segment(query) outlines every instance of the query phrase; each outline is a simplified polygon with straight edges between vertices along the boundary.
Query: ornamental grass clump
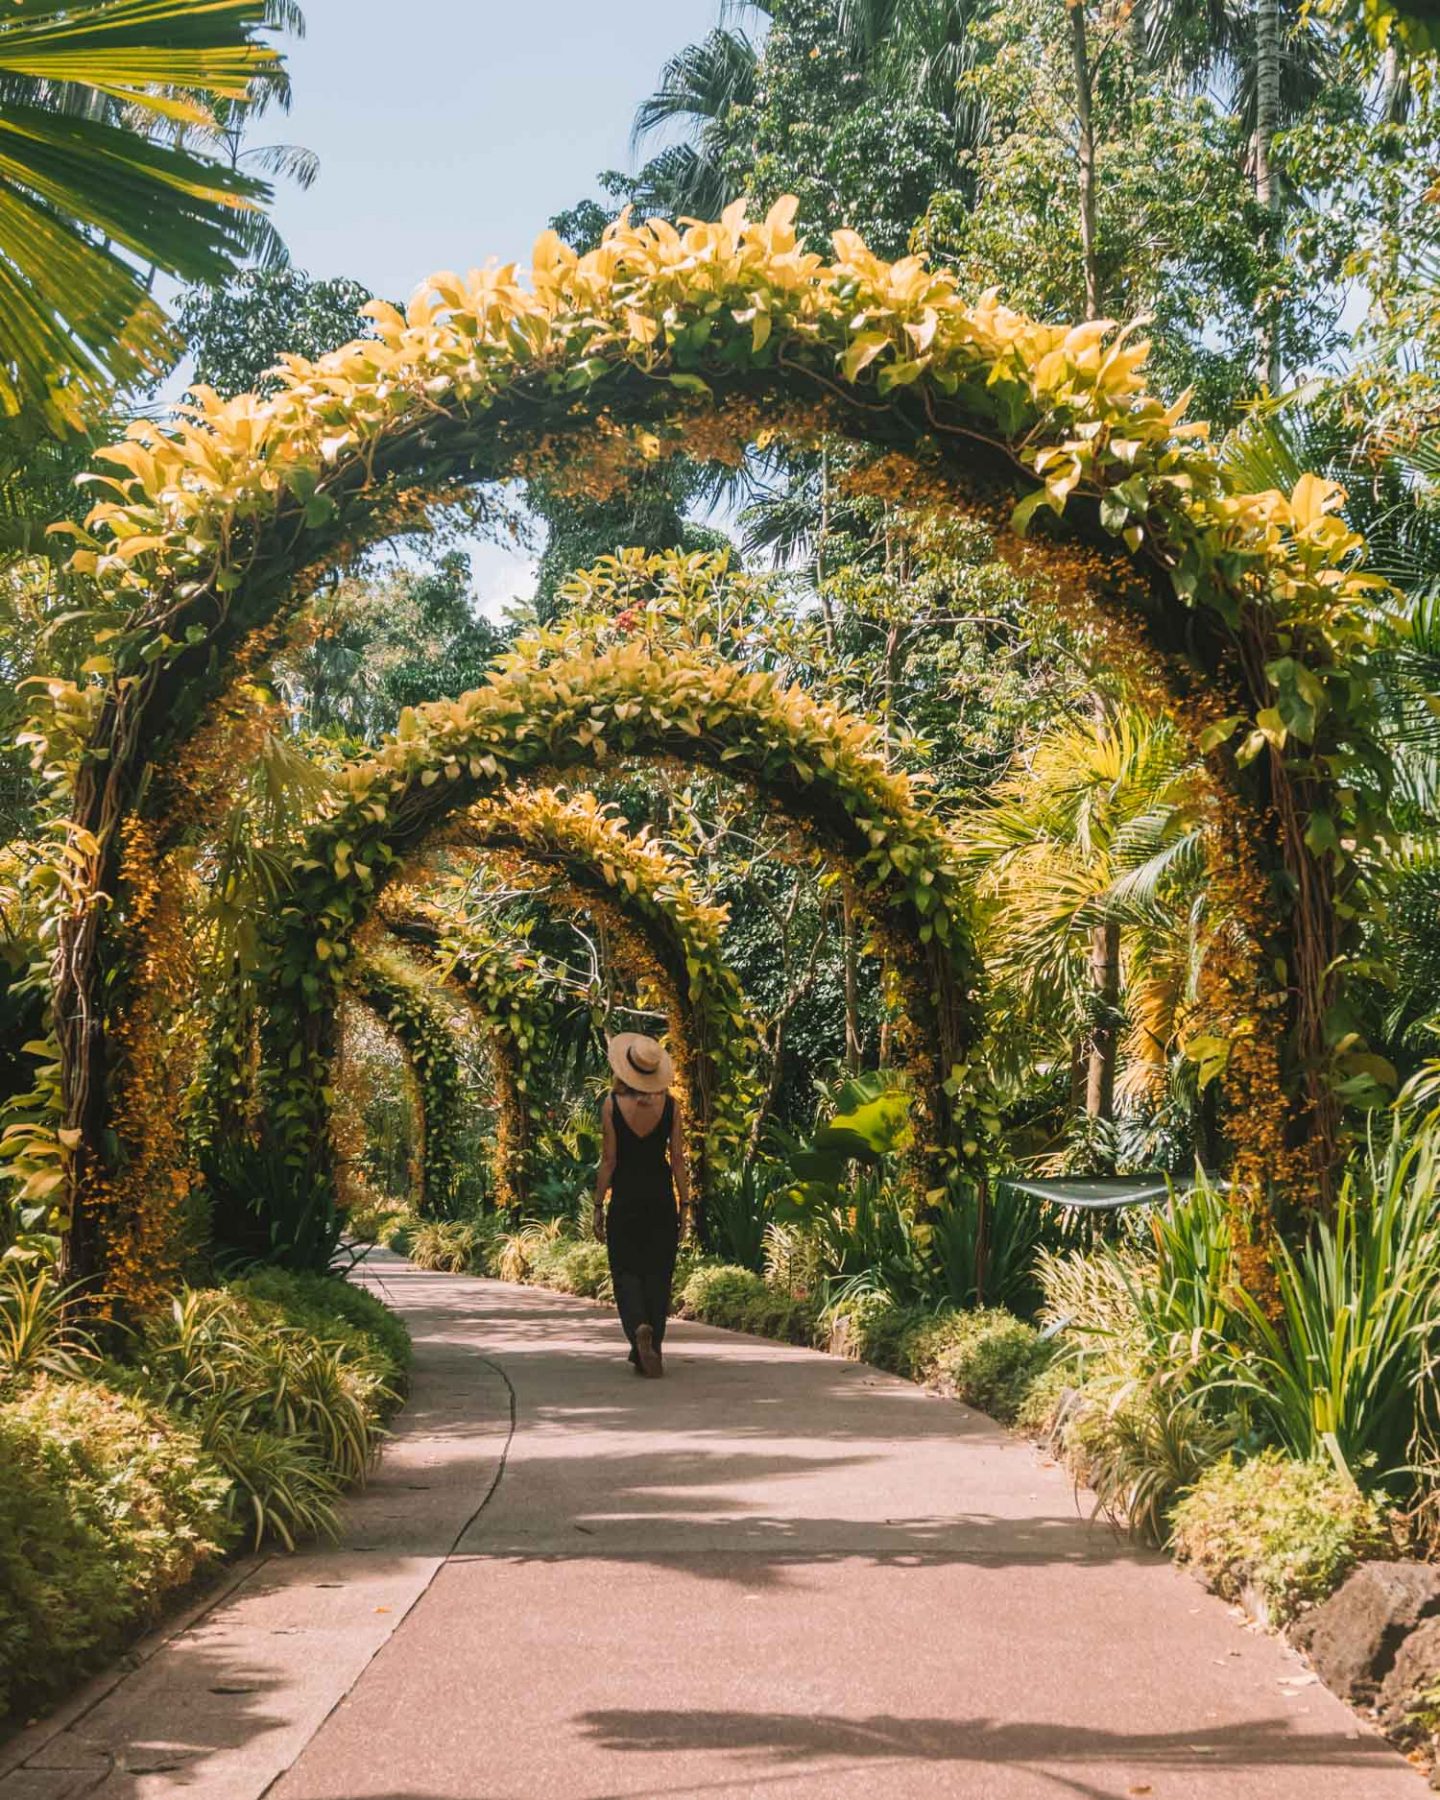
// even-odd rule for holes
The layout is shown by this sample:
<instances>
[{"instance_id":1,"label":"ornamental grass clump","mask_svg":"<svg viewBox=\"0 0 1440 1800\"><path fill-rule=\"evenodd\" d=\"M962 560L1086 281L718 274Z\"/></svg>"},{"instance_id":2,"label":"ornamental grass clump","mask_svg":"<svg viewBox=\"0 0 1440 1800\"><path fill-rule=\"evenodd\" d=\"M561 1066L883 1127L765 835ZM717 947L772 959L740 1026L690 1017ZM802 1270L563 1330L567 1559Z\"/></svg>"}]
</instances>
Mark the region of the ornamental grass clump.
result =
<instances>
[{"instance_id":1,"label":"ornamental grass clump","mask_svg":"<svg viewBox=\"0 0 1440 1800\"><path fill-rule=\"evenodd\" d=\"M1151 1216L1147 1244L1102 1244L1095 1252L1040 1253L1036 1263L1043 1297L1040 1317L1053 1336L1055 1373L1032 1401L1026 1423L1040 1428L1080 1481L1094 1490L1100 1510L1152 1543L1163 1540L1170 1507L1240 1434L1233 1407L1214 1383L1233 1336L1231 1241L1223 1202L1203 1185Z\"/></svg>"},{"instance_id":2,"label":"ornamental grass clump","mask_svg":"<svg viewBox=\"0 0 1440 1800\"><path fill-rule=\"evenodd\" d=\"M38 1373L77 1376L83 1363L96 1355L91 1339L67 1316L66 1295L49 1265L13 1259L0 1261L0 1391Z\"/></svg>"},{"instance_id":3,"label":"ornamental grass clump","mask_svg":"<svg viewBox=\"0 0 1440 1800\"><path fill-rule=\"evenodd\" d=\"M411 1236L407 1252L410 1260L421 1269L446 1273L466 1273L474 1269L482 1248L482 1235L473 1223L466 1221L428 1221L418 1225Z\"/></svg>"},{"instance_id":4,"label":"ornamental grass clump","mask_svg":"<svg viewBox=\"0 0 1440 1800\"><path fill-rule=\"evenodd\" d=\"M557 1218L543 1221L534 1220L523 1222L518 1228L499 1237L487 1256L487 1264L500 1279L521 1284L530 1280L540 1261L553 1251L564 1232L565 1220Z\"/></svg>"},{"instance_id":5,"label":"ornamental grass clump","mask_svg":"<svg viewBox=\"0 0 1440 1800\"><path fill-rule=\"evenodd\" d=\"M324 1339L288 1321L283 1304L236 1291L184 1289L168 1311L146 1328L144 1369L166 1404L195 1423L203 1446L233 1480L232 1513L250 1524L256 1544L272 1529L291 1548L299 1532L332 1528L331 1502L342 1486L364 1481L383 1435L382 1418L395 1405L397 1372L385 1351L370 1338L338 1326Z\"/></svg>"},{"instance_id":6,"label":"ornamental grass clump","mask_svg":"<svg viewBox=\"0 0 1440 1800\"><path fill-rule=\"evenodd\" d=\"M1440 1148L1434 1119L1412 1132L1398 1117L1387 1144L1361 1157L1347 1173L1331 1219L1316 1219L1298 1248L1275 1245L1279 1314L1273 1318L1247 1294L1237 1294L1241 1343L1230 1349L1216 1382L1250 1412L1263 1435L1302 1461L1325 1456L1350 1480L1387 1483L1394 1492L1414 1487L1415 1443L1436 1429L1435 1355L1440 1342Z\"/></svg>"}]
</instances>

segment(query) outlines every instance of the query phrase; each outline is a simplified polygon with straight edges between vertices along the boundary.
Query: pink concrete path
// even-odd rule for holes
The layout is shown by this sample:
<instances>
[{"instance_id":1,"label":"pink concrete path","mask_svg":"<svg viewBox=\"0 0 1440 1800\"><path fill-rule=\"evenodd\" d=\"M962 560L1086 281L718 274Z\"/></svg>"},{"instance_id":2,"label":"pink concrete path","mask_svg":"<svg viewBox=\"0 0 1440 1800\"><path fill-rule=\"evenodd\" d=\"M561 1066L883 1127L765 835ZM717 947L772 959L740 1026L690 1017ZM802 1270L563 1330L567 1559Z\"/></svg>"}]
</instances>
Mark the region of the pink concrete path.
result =
<instances>
[{"instance_id":1,"label":"pink concrete path","mask_svg":"<svg viewBox=\"0 0 1440 1800\"><path fill-rule=\"evenodd\" d=\"M1293 1652L1240 1623L1187 1576L1088 1520L1063 1472L977 1414L859 1365L695 1326L675 1327L665 1382L634 1379L607 1310L539 1291L421 1273L387 1258L374 1271L417 1335L416 1389L391 1451L338 1549L263 1564L234 1592L0 1780L3 1800L147 1800L179 1794L210 1800L606 1800L618 1796L917 1797L1119 1800L1422 1800L1424 1781L1308 1676Z\"/></svg>"}]
</instances>

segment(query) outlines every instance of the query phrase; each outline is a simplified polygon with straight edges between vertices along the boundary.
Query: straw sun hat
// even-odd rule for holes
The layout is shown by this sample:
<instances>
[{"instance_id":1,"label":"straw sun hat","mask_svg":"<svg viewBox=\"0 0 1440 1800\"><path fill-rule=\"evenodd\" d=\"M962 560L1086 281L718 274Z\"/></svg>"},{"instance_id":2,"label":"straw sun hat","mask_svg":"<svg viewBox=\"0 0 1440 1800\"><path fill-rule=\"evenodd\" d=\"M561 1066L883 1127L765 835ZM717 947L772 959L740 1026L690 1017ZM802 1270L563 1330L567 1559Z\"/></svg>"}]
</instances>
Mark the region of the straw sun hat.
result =
<instances>
[{"instance_id":1,"label":"straw sun hat","mask_svg":"<svg viewBox=\"0 0 1440 1800\"><path fill-rule=\"evenodd\" d=\"M673 1081L674 1069L672 1058L655 1039L640 1033L621 1033L609 1040L607 1050L610 1065L615 1074L628 1086L640 1092L655 1093L667 1090Z\"/></svg>"}]
</instances>

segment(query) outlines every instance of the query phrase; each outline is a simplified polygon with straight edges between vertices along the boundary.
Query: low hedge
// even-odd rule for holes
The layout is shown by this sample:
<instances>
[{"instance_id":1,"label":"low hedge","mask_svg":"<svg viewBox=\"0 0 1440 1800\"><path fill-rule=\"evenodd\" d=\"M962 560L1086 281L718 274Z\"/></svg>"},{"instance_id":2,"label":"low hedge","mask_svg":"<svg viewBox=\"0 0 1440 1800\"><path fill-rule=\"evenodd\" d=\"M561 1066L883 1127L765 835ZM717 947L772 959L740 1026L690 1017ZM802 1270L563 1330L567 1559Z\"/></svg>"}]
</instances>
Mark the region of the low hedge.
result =
<instances>
[{"instance_id":1,"label":"low hedge","mask_svg":"<svg viewBox=\"0 0 1440 1800\"><path fill-rule=\"evenodd\" d=\"M570 1295L605 1300L614 1298L606 1247L602 1242L559 1238L536 1252L528 1279L537 1285L548 1287Z\"/></svg>"},{"instance_id":2,"label":"low hedge","mask_svg":"<svg viewBox=\"0 0 1440 1800\"><path fill-rule=\"evenodd\" d=\"M39 1374L0 1391L0 1722L52 1700L115 1653L198 1574L247 1537L278 1536L283 1543L333 1522L332 1504L346 1481L363 1477L409 1360L409 1338L402 1324L370 1295L341 1281L265 1269L221 1290L183 1290L172 1313L150 1321L130 1363L85 1363L77 1375Z\"/></svg>"},{"instance_id":3,"label":"low hedge","mask_svg":"<svg viewBox=\"0 0 1440 1800\"><path fill-rule=\"evenodd\" d=\"M121 1647L136 1626L153 1617L161 1602L234 1543L238 1533L228 1513L229 1482L203 1450L198 1432L158 1406L99 1381L41 1377L17 1396L0 1404L0 1718L54 1697Z\"/></svg>"},{"instance_id":4,"label":"low hedge","mask_svg":"<svg viewBox=\"0 0 1440 1800\"><path fill-rule=\"evenodd\" d=\"M1053 1361L1053 1350L1034 1328L1002 1309L931 1311L899 1304L880 1291L859 1296L832 1311L830 1340L842 1353L935 1387L1007 1424L1015 1422Z\"/></svg>"},{"instance_id":5,"label":"low hedge","mask_svg":"<svg viewBox=\"0 0 1440 1800\"><path fill-rule=\"evenodd\" d=\"M1172 1509L1170 1547L1179 1562L1191 1566L1212 1590L1227 1600L1258 1602L1270 1624L1282 1627L1306 1607L1326 1598L1363 1558L1395 1554L1380 1508L1327 1463L1295 1461L1276 1450L1266 1450L1241 1462L1228 1455L1207 1469Z\"/></svg>"},{"instance_id":6,"label":"low hedge","mask_svg":"<svg viewBox=\"0 0 1440 1800\"><path fill-rule=\"evenodd\" d=\"M812 1305L768 1285L758 1273L737 1265L700 1264L693 1267L678 1295L681 1314L721 1328L748 1332L799 1345L812 1345L816 1335L817 1315Z\"/></svg>"}]
</instances>

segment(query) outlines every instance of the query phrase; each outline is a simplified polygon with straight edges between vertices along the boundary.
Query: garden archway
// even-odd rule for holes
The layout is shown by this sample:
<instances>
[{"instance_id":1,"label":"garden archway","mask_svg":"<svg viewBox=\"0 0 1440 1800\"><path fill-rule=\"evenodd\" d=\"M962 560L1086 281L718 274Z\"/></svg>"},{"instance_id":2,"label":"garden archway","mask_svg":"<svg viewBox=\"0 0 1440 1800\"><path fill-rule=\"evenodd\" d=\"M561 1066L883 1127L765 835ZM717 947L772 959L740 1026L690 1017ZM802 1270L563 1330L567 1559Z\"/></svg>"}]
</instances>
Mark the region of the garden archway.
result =
<instances>
[{"instance_id":1,"label":"garden archway","mask_svg":"<svg viewBox=\"0 0 1440 1800\"><path fill-rule=\"evenodd\" d=\"M645 826L633 831L623 818L583 790L568 796L544 788L513 791L463 810L442 831L439 842L491 851L514 850L529 863L554 867L595 900L612 905L637 927L674 995L684 1040L684 1079L692 1122L699 1188L702 1194L714 1156L744 1139L745 1079L757 1049L744 993L725 959L723 940L726 910L706 900L683 861L654 840Z\"/></svg>"},{"instance_id":2,"label":"garden archway","mask_svg":"<svg viewBox=\"0 0 1440 1800\"><path fill-rule=\"evenodd\" d=\"M734 773L801 820L847 864L866 905L914 950L914 962L900 971L923 1046L916 1096L935 1159L979 1149L972 1097L962 1078L978 1026L977 976L964 920L962 879L945 831L918 802L905 775L888 768L868 728L767 677L699 656L658 657L629 646L594 656L508 669L465 697L416 709L374 760L345 772L345 803L314 834L294 866L287 902L274 920L266 1026L274 1088L271 1112L290 1156L322 1171L315 1154L325 1143L324 1093L334 995L345 979L354 935L374 912L386 884L404 862L465 809L509 787L525 770L595 766L611 756L664 755Z\"/></svg>"},{"instance_id":3,"label":"garden archway","mask_svg":"<svg viewBox=\"0 0 1440 1800\"><path fill-rule=\"evenodd\" d=\"M461 1127L462 1098L460 1064L444 998L399 957L376 946L355 959L348 988L393 1031L414 1077L418 1100L421 1146L418 1212L447 1217L461 1186L462 1167L455 1142Z\"/></svg>"},{"instance_id":4,"label":"garden archway","mask_svg":"<svg viewBox=\"0 0 1440 1800\"><path fill-rule=\"evenodd\" d=\"M558 981L523 937L475 919L464 907L433 905L408 887L388 890L376 917L398 939L423 946L451 981L472 998L491 1045L502 1098L496 1186L506 1207L522 1206L528 1194L533 1143L542 1121L557 1014ZM725 979L715 982L703 961L692 983L700 999L687 998L684 941L670 910L639 883L632 894L612 862L610 878L577 847L566 858L525 850L517 865L520 882L551 883L536 893L550 912L582 910L609 923L612 953L638 983L659 977L699 1197L712 1162L715 1117L704 1110L718 1090L738 1112L732 1077L741 1061L734 1042L719 1056L707 1059L694 1048L708 1027L712 1032L719 1001L739 992L723 963L716 965ZM644 851L607 817L605 837L621 841L610 852L623 859L627 843L633 863L643 868ZM567 892L554 892L555 871L562 871ZM733 1121L723 1113L721 1131Z\"/></svg>"},{"instance_id":5,"label":"garden archway","mask_svg":"<svg viewBox=\"0 0 1440 1800\"><path fill-rule=\"evenodd\" d=\"M1127 557L1130 577L1116 590L1184 706L1203 698L1204 747L1244 813L1237 843L1254 839L1281 901L1260 892L1252 978L1278 996L1321 1143L1333 1122L1324 1041L1344 946L1335 901L1358 820L1352 793L1335 779L1366 734L1364 685L1350 680L1350 657L1364 639L1353 538L1334 515L1335 491L1307 476L1291 495L1244 493L1174 408L1144 391L1143 350L1096 321L1071 329L1036 324L985 296L968 302L951 272L873 258L852 232L837 233L829 263L796 243L789 200L758 222L732 207L716 225L617 224L598 250L577 258L550 233L537 244L530 288L508 267L433 279L404 313L375 305L376 334L312 363L290 358L276 394L224 402L204 392L178 428L142 423L105 453L107 497L77 534L76 566L97 580L105 634L81 681L44 684L30 737L69 826L51 977L60 1066L59 1154L71 1204L70 1267L86 1274L100 1253L86 1198L105 1177L111 1117L112 1036L103 952L126 822L143 802L145 771L195 729L243 642L304 602L326 568L360 545L393 533L461 486L512 474L568 475L574 491L609 492L645 461L677 452L730 462L769 437L802 444L836 432L927 459L935 485L957 503L1019 501L1017 524L1048 507L1054 534Z\"/></svg>"}]
</instances>

